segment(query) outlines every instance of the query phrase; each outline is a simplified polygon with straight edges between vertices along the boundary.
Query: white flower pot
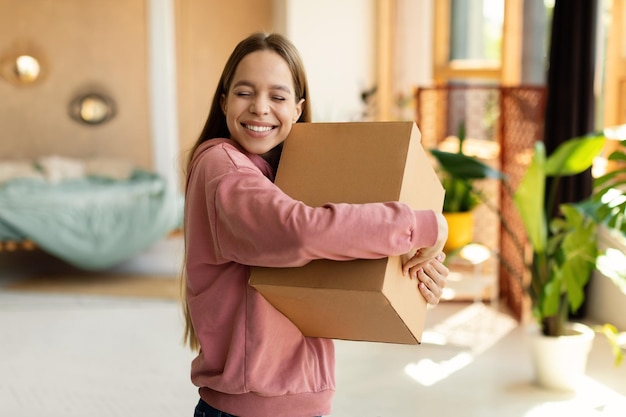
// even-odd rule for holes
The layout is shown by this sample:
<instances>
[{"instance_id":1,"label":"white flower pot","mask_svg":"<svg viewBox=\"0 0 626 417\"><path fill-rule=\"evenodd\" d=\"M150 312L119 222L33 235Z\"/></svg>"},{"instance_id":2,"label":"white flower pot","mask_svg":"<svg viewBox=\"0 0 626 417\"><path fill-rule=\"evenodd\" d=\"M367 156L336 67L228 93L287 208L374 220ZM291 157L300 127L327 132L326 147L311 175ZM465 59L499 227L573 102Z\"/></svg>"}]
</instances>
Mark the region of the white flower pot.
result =
<instances>
[{"instance_id":1,"label":"white flower pot","mask_svg":"<svg viewBox=\"0 0 626 417\"><path fill-rule=\"evenodd\" d=\"M535 370L536 382L541 386L545 388L563 391L575 391L585 374L588 355L591 349L595 335L594 331L588 326L578 323L568 323L567 328L567 335L556 337L543 336L537 329L530 336L530 348Z\"/></svg>"}]
</instances>

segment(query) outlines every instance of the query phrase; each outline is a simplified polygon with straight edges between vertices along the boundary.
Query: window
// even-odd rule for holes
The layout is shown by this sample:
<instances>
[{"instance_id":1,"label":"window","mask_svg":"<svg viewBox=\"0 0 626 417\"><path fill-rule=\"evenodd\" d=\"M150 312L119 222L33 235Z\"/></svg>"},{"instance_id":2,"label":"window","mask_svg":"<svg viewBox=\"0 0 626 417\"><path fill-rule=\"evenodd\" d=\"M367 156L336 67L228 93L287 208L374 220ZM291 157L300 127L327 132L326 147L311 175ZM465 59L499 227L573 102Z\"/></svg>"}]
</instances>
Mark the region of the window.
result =
<instances>
[{"instance_id":1,"label":"window","mask_svg":"<svg viewBox=\"0 0 626 417\"><path fill-rule=\"evenodd\" d=\"M521 68L521 36L523 0L438 0L435 4L434 67L433 74L437 84L474 81L499 84L519 84Z\"/></svg>"}]
</instances>

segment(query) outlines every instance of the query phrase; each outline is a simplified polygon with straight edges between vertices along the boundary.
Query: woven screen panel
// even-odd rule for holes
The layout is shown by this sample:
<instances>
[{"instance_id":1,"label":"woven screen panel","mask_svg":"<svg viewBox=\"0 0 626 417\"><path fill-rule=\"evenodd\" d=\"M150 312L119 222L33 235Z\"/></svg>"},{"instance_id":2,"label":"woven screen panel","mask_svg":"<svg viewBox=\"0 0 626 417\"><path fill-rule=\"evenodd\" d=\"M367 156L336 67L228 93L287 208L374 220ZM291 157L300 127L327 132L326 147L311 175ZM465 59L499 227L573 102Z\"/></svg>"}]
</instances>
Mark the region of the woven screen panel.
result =
<instances>
[{"instance_id":1,"label":"woven screen panel","mask_svg":"<svg viewBox=\"0 0 626 417\"><path fill-rule=\"evenodd\" d=\"M458 135L460 122L465 122L466 138L475 139L480 143L495 145L499 152L496 158L482 161L504 172L508 181L482 180L476 184L488 197L488 203L475 208L475 229L473 241L487 246L499 255L492 259L487 267L498 274L500 296L507 304L516 318L521 319L529 312L528 302L525 298L523 288L529 280L524 267L524 258L530 252L521 221L513 204L511 194L519 183L528 166L535 141L542 140L545 108L545 88L541 86L525 86L505 87L494 85L447 85L415 88L415 120L422 134L422 143L426 149L445 146L450 137Z\"/></svg>"}]
</instances>

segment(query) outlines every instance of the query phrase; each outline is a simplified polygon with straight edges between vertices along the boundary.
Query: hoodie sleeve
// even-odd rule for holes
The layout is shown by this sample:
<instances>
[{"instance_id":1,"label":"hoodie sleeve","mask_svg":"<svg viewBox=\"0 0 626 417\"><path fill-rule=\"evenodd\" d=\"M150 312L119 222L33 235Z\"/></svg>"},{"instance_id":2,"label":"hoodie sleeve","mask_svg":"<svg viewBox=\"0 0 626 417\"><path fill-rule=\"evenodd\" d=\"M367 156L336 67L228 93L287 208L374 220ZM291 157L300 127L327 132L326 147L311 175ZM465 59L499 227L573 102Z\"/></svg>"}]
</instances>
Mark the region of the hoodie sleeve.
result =
<instances>
[{"instance_id":1,"label":"hoodie sleeve","mask_svg":"<svg viewBox=\"0 0 626 417\"><path fill-rule=\"evenodd\" d=\"M408 206L398 202L355 204L327 204L321 207L311 207L289 197L254 167L239 167L206 185L207 207L212 214L214 247L224 259L252 266L286 267L303 265L314 259L348 260L357 258L370 259L405 254L414 249L435 245L437 236L437 222L434 212L429 210L415 211Z\"/></svg>"}]
</instances>

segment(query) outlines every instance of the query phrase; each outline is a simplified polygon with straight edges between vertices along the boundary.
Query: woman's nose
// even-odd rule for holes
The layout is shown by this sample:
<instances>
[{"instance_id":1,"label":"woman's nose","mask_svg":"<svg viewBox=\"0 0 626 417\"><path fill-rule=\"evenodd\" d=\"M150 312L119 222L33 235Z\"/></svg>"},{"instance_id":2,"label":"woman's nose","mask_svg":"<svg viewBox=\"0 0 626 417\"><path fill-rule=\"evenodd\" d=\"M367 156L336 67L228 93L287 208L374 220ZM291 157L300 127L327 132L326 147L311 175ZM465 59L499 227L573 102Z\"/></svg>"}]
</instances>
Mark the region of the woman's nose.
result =
<instances>
[{"instance_id":1,"label":"woman's nose","mask_svg":"<svg viewBox=\"0 0 626 417\"><path fill-rule=\"evenodd\" d=\"M251 102L250 109L249 111L254 114L265 114L269 113L269 104L267 100L263 98L259 97L257 97Z\"/></svg>"}]
</instances>

